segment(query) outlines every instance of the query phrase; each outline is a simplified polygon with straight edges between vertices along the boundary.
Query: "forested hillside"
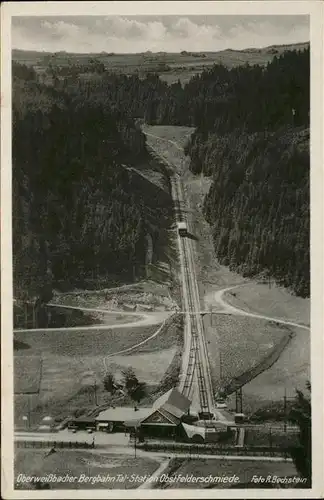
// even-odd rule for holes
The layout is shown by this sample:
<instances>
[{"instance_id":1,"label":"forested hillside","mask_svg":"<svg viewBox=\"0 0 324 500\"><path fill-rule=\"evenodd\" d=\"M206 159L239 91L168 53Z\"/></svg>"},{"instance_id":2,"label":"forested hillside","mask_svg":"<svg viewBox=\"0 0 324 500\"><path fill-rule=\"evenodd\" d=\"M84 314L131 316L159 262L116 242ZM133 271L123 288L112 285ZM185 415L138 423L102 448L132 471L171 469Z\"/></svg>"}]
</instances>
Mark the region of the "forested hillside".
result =
<instances>
[{"instance_id":1,"label":"forested hillside","mask_svg":"<svg viewBox=\"0 0 324 500\"><path fill-rule=\"evenodd\" d=\"M13 112L14 196L14 238L15 282L53 274L56 280L89 272L95 268L101 273L132 273L145 262L145 232L157 230L158 223L149 219L149 214L158 213L154 194L135 186L130 171L121 166L134 164L146 153L144 136L135 124L137 117L149 124L195 126L196 130L185 150L191 159L190 168L193 173L212 176L213 182L204 206L205 215L212 228L216 255L220 262L248 276L265 275L271 277L303 296L309 296L309 50L292 51L275 58L266 66L242 66L230 69L218 64L194 77L184 87L179 82L169 86L155 74L148 74L142 79L135 75L115 74L101 68L83 79L85 68L74 67L63 72L52 66L48 69L46 85L39 82L33 70L17 63L13 64L14 86Z\"/></svg>"},{"instance_id":2,"label":"forested hillside","mask_svg":"<svg viewBox=\"0 0 324 500\"><path fill-rule=\"evenodd\" d=\"M155 243L160 228L164 225L170 202L163 193L145 192L137 175L127 168L146 158L145 137L130 118L111 108L105 102L88 97L73 95L37 83L32 72L16 65L14 69L13 102L13 238L15 296L27 291L31 295L50 295L53 283L82 281L83 277L117 277L131 279L143 272L146 248L146 235L150 233Z\"/></svg>"},{"instance_id":3,"label":"forested hillside","mask_svg":"<svg viewBox=\"0 0 324 500\"><path fill-rule=\"evenodd\" d=\"M186 151L191 157L191 170L197 174L202 173L212 176L213 182L204 205L205 215L212 228L216 254L220 262L248 276L265 275L292 289L299 295L306 297L310 292L310 265L309 232L310 228L309 99L309 50L301 53L288 53L275 60L265 69L254 67L221 72L218 68L202 77L201 85L196 81L197 92L201 95L201 105L205 110L197 121L198 127ZM221 104L212 98L218 73L220 82L227 88L225 101Z\"/></svg>"}]
</instances>

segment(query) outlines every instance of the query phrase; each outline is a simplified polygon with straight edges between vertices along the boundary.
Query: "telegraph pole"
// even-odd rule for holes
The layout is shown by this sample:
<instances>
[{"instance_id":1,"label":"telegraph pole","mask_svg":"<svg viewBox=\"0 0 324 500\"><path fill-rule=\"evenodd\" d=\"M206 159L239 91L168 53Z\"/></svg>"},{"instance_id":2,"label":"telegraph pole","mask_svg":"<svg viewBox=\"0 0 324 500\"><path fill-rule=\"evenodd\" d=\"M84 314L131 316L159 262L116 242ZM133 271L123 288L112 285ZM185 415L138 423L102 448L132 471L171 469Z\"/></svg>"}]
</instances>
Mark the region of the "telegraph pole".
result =
<instances>
[{"instance_id":1,"label":"telegraph pole","mask_svg":"<svg viewBox=\"0 0 324 500\"><path fill-rule=\"evenodd\" d=\"M243 413L243 400L242 391L242 387L240 387L240 388L236 390L236 413Z\"/></svg>"},{"instance_id":2,"label":"telegraph pole","mask_svg":"<svg viewBox=\"0 0 324 500\"><path fill-rule=\"evenodd\" d=\"M243 400L242 387L240 387L240 393L239 391L240 401L240 413L243 413Z\"/></svg>"},{"instance_id":3,"label":"telegraph pole","mask_svg":"<svg viewBox=\"0 0 324 500\"><path fill-rule=\"evenodd\" d=\"M219 348L219 355L220 371L220 382L222 382L222 359L221 348Z\"/></svg>"},{"instance_id":4,"label":"telegraph pole","mask_svg":"<svg viewBox=\"0 0 324 500\"><path fill-rule=\"evenodd\" d=\"M31 399L30 401L31 396L29 393L28 398L28 427L29 431L31 427Z\"/></svg>"},{"instance_id":5,"label":"telegraph pole","mask_svg":"<svg viewBox=\"0 0 324 500\"><path fill-rule=\"evenodd\" d=\"M94 385L94 391L95 405L98 406L97 397L97 383L95 378Z\"/></svg>"},{"instance_id":6,"label":"telegraph pole","mask_svg":"<svg viewBox=\"0 0 324 500\"><path fill-rule=\"evenodd\" d=\"M287 401L286 388L285 386L284 393L284 431L286 434L287 430Z\"/></svg>"}]
</instances>

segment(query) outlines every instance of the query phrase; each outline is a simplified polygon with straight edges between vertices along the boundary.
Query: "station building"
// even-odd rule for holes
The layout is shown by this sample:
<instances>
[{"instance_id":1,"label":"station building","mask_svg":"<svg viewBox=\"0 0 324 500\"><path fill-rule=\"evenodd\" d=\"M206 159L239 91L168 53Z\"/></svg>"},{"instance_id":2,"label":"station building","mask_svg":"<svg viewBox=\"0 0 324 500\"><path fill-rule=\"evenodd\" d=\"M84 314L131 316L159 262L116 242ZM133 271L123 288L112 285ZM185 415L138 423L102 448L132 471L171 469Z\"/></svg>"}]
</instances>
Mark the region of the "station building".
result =
<instances>
[{"instance_id":1,"label":"station building","mask_svg":"<svg viewBox=\"0 0 324 500\"><path fill-rule=\"evenodd\" d=\"M189 413L191 401L182 394L176 388L172 388L155 401L151 408L141 408L135 409L132 407L127 407L109 408L101 412L96 418L96 429L103 430L110 432L121 430L133 430L138 429L143 436L157 437L174 438L179 434L183 416Z\"/></svg>"}]
</instances>

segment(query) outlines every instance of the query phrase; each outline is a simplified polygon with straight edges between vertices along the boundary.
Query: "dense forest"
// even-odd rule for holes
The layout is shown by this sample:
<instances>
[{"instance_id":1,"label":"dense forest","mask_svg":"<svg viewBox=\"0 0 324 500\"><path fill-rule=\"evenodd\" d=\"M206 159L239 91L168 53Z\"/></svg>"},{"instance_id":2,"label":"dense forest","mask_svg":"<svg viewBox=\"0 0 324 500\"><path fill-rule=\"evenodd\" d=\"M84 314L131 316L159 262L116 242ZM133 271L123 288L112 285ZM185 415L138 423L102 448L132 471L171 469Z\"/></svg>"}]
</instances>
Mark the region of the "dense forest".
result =
<instances>
[{"instance_id":1,"label":"dense forest","mask_svg":"<svg viewBox=\"0 0 324 500\"><path fill-rule=\"evenodd\" d=\"M50 296L53 284L66 281L72 284L85 278L105 276L129 280L142 273L146 256L146 235L150 234L154 242L171 208L171 203L163 194L146 190L141 178L130 168L140 162L147 161L144 136L133 120L99 100L65 93L60 90L37 83L31 71L16 65L14 73L13 98L13 242L15 295L19 296L25 292L33 296Z\"/></svg>"},{"instance_id":2,"label":"dense forest","mask_svg":"<svg viewBox=\"0 0 324 500\"><path fill-rule=\"evenodd\" d=\"M20 275L31 263L35 268L30 274L44 273L49 267L57 279L70 273L99 266L101 270L129 271L143 262L145 250L145 233L147 229L147 201L139 190L135 191L129 171L120 166L146 154L144 137L135 121L139 118L150 124L161 124L195 126L196 130L184 151L190 156L190 168L193 173L211 176L213 181L204 205L205 215L212 228L216 255L220 262L248 276L265 275L290 288L303 297L309 295L309 50L287 52L264 66L242 66L230 69L218 64L193 78L183 87L179 81L169 86L156 74L150 73L143 78L111 73L93 65L87 69L92 77L83 78L85 69L72 68L68 74L52 65L48 73L50 80L42 85L33 70L17 63L13 64L14 88L14 227L16 267ZM25 243L28 233L26 224L32 224L37 238ZM27 245L34 247L37 259L30 254L20 251Z\"/></svg>"},{"instance_id":3,"label":"dense forest","mask_svg":"<svg viewBox=\"0 0 324 500\"><path fill-rule=\"evenodd\" d=\"M231 89L226 106L219 112L210 105L210 116L207 107L186 151L191 157L190 169L195 173L212 176L213 182L204 204L205 215L212 228L216 254L220 262L247 276L266 276L291 289L300 296L307 297L310 293L310 170L309 147L309 50L300 53L290 52L276 59L265 68L249 67L234 71L235 75L227 80ZM204 96L209 95L213 92L214 79L212 72L204 77Z\"/></svg>"}]
</instances>

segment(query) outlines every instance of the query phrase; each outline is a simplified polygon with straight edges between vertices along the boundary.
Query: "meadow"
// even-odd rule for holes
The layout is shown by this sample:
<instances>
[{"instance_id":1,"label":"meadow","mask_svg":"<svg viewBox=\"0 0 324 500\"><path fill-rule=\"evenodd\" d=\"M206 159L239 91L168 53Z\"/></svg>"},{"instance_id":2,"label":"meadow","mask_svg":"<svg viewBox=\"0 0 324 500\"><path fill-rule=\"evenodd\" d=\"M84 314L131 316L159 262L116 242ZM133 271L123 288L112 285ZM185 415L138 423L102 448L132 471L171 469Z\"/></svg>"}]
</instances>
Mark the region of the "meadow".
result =
<instances>
[{"instance_id":1,"label":"meadow","mask_svg":"<svg viewBox=\"0 0 324 500\"><path fill-rule=\"evenodd\" d=\"M159 329L159 324L146 327L123 328L102 330L47 331L35 332L15 332L16 345L21 346L22 342L25 347L15 351L15 422L18 427L24 427L22 415L30 414L31 426L36 427L44 416L65 417L77 410L93 408L97 404L108 404L111 398L102 385L105 372L111 371L117 379L121 379L123 369L129 366L133 368L139 380L147 384L148 389L158 386L173 361L181 341L180 326L173 323L163 329L161 333L144 344L125 354L113 355L114 353L132 346L148 338Z\"/></svg>"},{"instance_id":2,"label":"meadow","mask_svg":"<svg viewBox=\"0 0 324 500\"><path fill-rule=\"evenodd\" d=\"M41 73L50 63L54 66L85 65L92 59L104 64L106 71L110 72L128 74L137 74L142 77L151 72L158 73L161 79L171 85L179 80L183 84L188 83L191 77L202 72L215 64L221 64L230 68L246 64L256 64L265 65L272 60L275 55L279 55L285 51L297 47L286 44L286 46L274 46L257 49L234 50L230 49L216 52L190 52L184 51L177 53L169 53L163 52L153 53L149 51L137 54L120 54L103 52L96 54L77 54L63 52L53 53L30 51L13 50L12 54L13 60L23 64L34 66ZM298 48L303 48L309 44L297 44ZM89 78L88 73L84 77Z\"/></svg>"},{"instance_id":3,"label":"meadow","mask_svg":"<svg viewBox=\"0 0 324 500\"><path fill-rule=\"evenodd\" d=\"M40 388L42 372L42 360L41 356L14 356L14 394L36 394L39 392Z\"/></svg>"},{"instance_id":4,"label":"meadow","mask_svg":"<svg viewBox=\"0 0 324 500\"><path fill-rule=\"evenodd\" d=\"M225 293L223 298L230 304L246 311L269 316L288 320L306 325L310 325L310 299L293 296L285 289L272 284L268 285L259 283L249 283L248 286L243 286Z\"/></svg>"},{"instance_id":5,"label":"meadow","mask_svg":"<svg viewBox=\"0 0 324 500\"><path fill-rule=\"evenodd\" d=\"M57 330L49 331L47 330L35 331L14 332L15 341L20 341L30 346L31 351L28 350L28 354L33 354L45 356L78 357L89 356L93 357L98 356L106 356L127 348L146 339L154 333L157 329L158 325L136 328L136 324L133 328L103 329L75 330ZM26 350L16 351L16 354L25 354Z\"/></svg>"},{"instance_id":6,"label":"meadow","mask_svg":"<svg viewBox=\"0 0 324 500\"><path fill-rule=\"evenodd\" d=\"M239 317L228 315L214 315L206 315L204 320L205 326L213 378L218 386L225 386L238 376L254 368L265 358L270 354L275 346L289 333L289 329L264 320L246 317Z\"/></svg>"},{"instance_id":7,"label":"meadow","mask_svg":"<svg viewBox=\"0 0 324 500\"><path fill-rule=\"evenodd\" d=\"M244 460L245 461L220 459L218 460L199 459L188 460L176 471L176 475L180 475L189 477L192 475L196 477L221 476L225 476L230 477L234 475L238 476L239 480L235 487L249 487L251 484L251 479L253 475L259 475L267 477L269 475L285 476L296 475L296 471L294 465L288 462L283 463L260 462ZM204 488L208 487L221 488L229 488L229 483L204 483L195 483L189 480L184 482L181 481L173 483L170 487L177 488Z\"/></svg>"},{"instance_id":8,"label":"meadow","mask_svg":"<svg viewBox=\"0 0 324 500\"><path fill-rule=\"evenodd\" d=\"M150 475L155 471L159 464L158 462L150 458L144 457L136 457L118 454L116 455L105 453L94 453L84 450L69 450L59 449L53 454L46 456L47 450L25 449L16 447L14 467L15 483L17 489L17 478L19 474L32 475L42 477L51 474L64 477L68 474L77 477L77 481L61 483L50 483L50 490L74 489L129 489L138 487L140 483L132 482L130 478L132 474L137 474L141 476ZM128 476L125 481L117 482L117 480L105 483L98 482L94 486L89 483L78 481L82 474L93 477L100 475L102 478L108 476L117 478L118 475ZM32 489L28 483L22 488L20 483L19 489Z\"/></svg>"}]
</instances>

